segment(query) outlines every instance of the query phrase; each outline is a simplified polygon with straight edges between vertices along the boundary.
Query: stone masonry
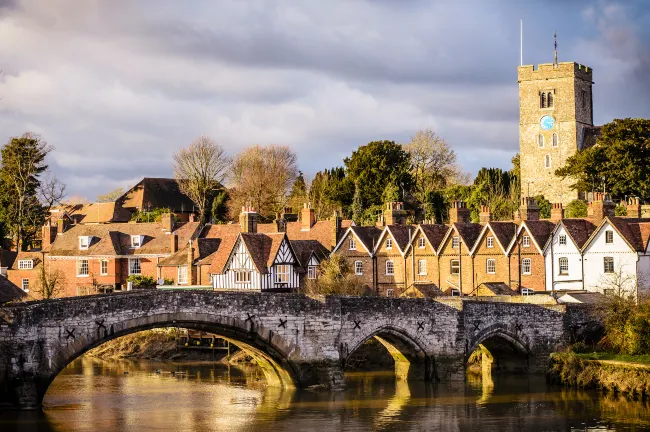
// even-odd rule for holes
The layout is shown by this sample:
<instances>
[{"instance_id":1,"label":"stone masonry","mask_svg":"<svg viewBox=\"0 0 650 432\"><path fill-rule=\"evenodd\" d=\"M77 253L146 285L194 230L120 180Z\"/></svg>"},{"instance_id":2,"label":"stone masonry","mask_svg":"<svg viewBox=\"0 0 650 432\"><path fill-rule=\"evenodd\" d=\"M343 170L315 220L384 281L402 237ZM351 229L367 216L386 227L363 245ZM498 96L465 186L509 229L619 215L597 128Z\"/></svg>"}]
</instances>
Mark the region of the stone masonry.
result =
<instances>
[{"instance_id":1,"label":"stone masonry","mask_svg":"<svg viewBox=\"0 0 650 432\"><path fill-rule=\"evenodd\" d=\"M59 372L78 356L111 339L146 329L171 326L185 327L213 332L235 343L254 357L264 372L269 385L306 387L320 383L334 389L344 387L343 369L347 358L368 339L376 337L396 359L396 374L400 379L462 380L468 355L481 343L490 349L500 368L533 372L542 370L549 353L568 342L572 330L586 320L582 305L541 306L528 304L488 303L452 298L434 300L366 297L329 297L321 301L295 294L230 293L206 291L150 291L88 296L24 303L0 308L0 405L23 409L38 408L49 385Z\"/></svg>"}]
</instances>

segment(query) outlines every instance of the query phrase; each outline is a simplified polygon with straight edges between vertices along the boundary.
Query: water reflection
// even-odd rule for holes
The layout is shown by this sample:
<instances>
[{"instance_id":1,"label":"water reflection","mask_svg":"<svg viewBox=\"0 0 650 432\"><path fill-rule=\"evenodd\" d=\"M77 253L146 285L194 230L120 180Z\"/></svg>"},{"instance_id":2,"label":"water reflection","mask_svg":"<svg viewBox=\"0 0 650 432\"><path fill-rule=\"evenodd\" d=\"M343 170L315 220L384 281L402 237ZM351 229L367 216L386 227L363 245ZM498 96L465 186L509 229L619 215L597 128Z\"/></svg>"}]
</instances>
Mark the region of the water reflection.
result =
<instances>
[{"instance_id":1,"label":"water reflection","mask_svg":"<svg viewBox=\"0 0 650 432\"><path fill-rule=\"evenodd\" d=\"M0 430L5 431L119 431L170 430L197 431L334 431L414 431L431 430L454 431L493 430L513 431L594 430L645 430L650 428L650 409L648 403L595 393L550 387L541 376L492 376L483 372L469 377L466 383L431 385L420 382L396 381L391 373L356 373L346 375L348 390L341 392L290 391L265 386L262 372L257 367L233 367L217 364L186 363L182 364L120 361L107 362L83 358L70 365L53 383L45 399L43 412L8 412L0 414Z\"/></svg>"}]
</instances>

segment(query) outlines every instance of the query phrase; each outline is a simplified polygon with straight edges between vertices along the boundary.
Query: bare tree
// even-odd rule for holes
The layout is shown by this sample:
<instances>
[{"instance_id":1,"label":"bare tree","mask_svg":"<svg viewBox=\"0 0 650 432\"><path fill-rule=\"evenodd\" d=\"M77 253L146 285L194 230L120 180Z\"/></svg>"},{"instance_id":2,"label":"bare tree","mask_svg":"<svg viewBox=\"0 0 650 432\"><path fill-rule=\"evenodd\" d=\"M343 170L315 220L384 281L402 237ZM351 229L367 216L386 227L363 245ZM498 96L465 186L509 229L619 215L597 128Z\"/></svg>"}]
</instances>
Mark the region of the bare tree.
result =
<instances>
[{"instance_id":1,"label":"bare tree","mask_svg":"<svg viewBox=\"0 0 650 432\"><path fill-rule=\"evenodd\" d=\"M604 294L611 294L619 297L636 299L637 295L637 286L641 286L641 290L646 282L641 278L637 278L637 273L633 270L629 271L624 269L625 265L620 265L611 273L603 274L600 279L598 287Z\"/></svg>"},{"instance_id":2,"label":"bare tree","mask_svg":"<svg viewBox=\"0 0 650 432\"><path fill-rule=\"evenodd\" d=\"M294 182L298 174L296 154L286 146L273 145L263 146L256 145L246 149L235 157L232 168L231 177L238 203L249 202L263 216L268 217L281 210L285 204Z\"/></svg>"},{"instance_id":3,"label":"bare tree","mask_svg":"<svg viewBox=\"0 0 650 432\"><path fill-rule=\"evenodd\" d=\"M96 200L96 202L101 203L103 203L114 202L124 194L124 189L120 187L114 190L102 195L99 195Z\"/></svg>"},{"instance_id":4,"label":"bare tree","mask_svg":"<svg viewBox=\"0 0 650 432\"><path fill-rule=\"evenodd\" d=\"M439 136L431 129L425 129L417 132L411 139L410 143L404 146L405 150L410 154L411 160L411 173L415 182L414 193L415 197L422 202L425 202L427 193L437 189L443 188L461 173L456 162L456 154L443 138Z\"/></svg>"},{"instance_id":5,"label":"bare tree","mask_svg":"<svg viewBox=\"0 0 650 432\"><path fill-rule=\"evenodd\" d=\"M41 263L41 270L34 289L35 293L39 294L44 299L48 299L57 297L63 294L65 282L65 273L58 269L53 270L48 267L46 270L45 254L42 254L43 259Z\"/></svg>"},{"instance_id":6,"label":"bare tree","mask_svg":"<svg viewBox=\"0 0 650 432\"><path fill-rule=\"evenodd\" d=\"M174 163L173 170L182 192L186 194L197 205L201 223L206 222L206 213L212 197L222 186L223 181L226 177L231 160L226 154L224 149L207 136L199 136L189 147L182 149L174 155Z\"/></svg>"},{"instance_id":7,"label":"bare tree","mask_svg":"<svg viewBox=\"0 0 650 432\"><path fill-rule=\"evenodd\" d=\"M56 205L60 205L66 195L66 185L58 178L50 173L48 173L46 177L41 181L38 192L39 198L45 208L46 214Z\"/></svg>"}]
</instances>

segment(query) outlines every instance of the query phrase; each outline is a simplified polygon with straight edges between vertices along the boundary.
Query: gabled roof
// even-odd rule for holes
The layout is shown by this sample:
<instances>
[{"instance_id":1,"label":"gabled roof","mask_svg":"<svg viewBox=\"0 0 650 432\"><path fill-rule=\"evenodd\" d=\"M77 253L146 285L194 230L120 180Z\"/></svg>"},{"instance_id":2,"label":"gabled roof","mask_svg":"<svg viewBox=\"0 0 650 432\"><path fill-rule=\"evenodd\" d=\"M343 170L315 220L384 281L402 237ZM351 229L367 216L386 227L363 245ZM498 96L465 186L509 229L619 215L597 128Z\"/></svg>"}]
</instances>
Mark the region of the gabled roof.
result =
<instances>
[{"instance_id":1,"label":"gabled roof","mask_svg":"<svg viewBox=\"0 0 650 432\"><path fill-rule=\"evenodd\" d=\"M156 208L168 208L173 212L178 213L182 212L186 213L190 213L194 211L195 206L193 202L188 196L181 192L177 180L169 178L145 178L126 192L116 200L116 204L121 207L132 211L139 210L150 210Z\"/></svg>"},{"instance_id":2,"label":"gabled roof","mask_svg":"<svg viewBox=\"0 0 650 432\"><path fill-rule=\"evenodd\" d=\"M517 234L511 241L507 251L509 254L513 249L519 236L523 230L526 230L530 236L534 244L540 253L543 253L543 249L551 234L556 225L555 223L549 220L532 220L522 221L522 223L517 230Z\"/></svg>"},{"instance_id":3,"label":"gabled roof","mask_svg":"<svg viewBox=\"0 0 650 432\"><path fill-rule=\"evenodd\" d=\"M236 240L231 242L232 237L224 237L223 242L214 254L210 269L210 273L214 274L223 272L233 253L242 241L256 269L260 274L264 274L268 273L268 268L272 266L283 242L286 240L296 264L300 265L292 246L284 233L265 234L263 233L240 233Z\"/></svg>"},{"instance_id":4,"label":"gabled roof","mask_svg":"<svg viewBox=\"0 0 650 432\"><path fill-rule=\"evenodd\" d=\"M437 254L438 249L440 246L450 228L449 226L441 224L421 224L418 228L423 234L426 239ZM413 237L415 238L415 233Z\"/></svg>"},{"instance_id":5,"label":"gabled roof","mask_svg":"<svg viewBox=\"0 0 650 432\"><path fill-rule=\"evenodd\" d=\"M546 251L558 231L562 227L564 228L572 242L578 250L581 250L589 238L596 229L596 226L589 219L583 218L562 219L556 224L542 251Z\"/></svg>"},{"instance_id":6,"label":"gabled roof","mask_svg":"<svg viewBox=\"0 0 650 432\"><path fill-rule=\"evenodd\" d=\"M476 292L482 287L486 288L491 292L498 296L505 295L516 295L517 293L510 288L506 283L502 282L485 282L481 283L475 292Z\"/></svg>"},{"instance_id":7,"label":"gabled roof","mask_svg":"<svg viewBox=\"0 0 650 432\"><path fill-rule=\"evenodd\" d=\"M65 204L51 211L50 216L50 220L54 222L61 217L67 215L73 223L77 224L100 223L106 223L129 222L132 213L119 206L114 202L108 202L106 203L70 204Z\"/></svg>"},{"instance_id":8,"label":"gabled roof","mask_svg":"<svg viewBox=\"0 0 650 432\"><path fill-rule=\"evenodd\" d=\"M615 217L605 217L597 228L592 233L582 248L584 250L587 248L606 224L610 224L624 240L633 251L640 252L646 252L650 235L650 219L638 219Z\"/></svg>"},{"instance_id":9,"label":"gabled roof","mask_svg":"<svg viewBox=\"0 0 650 432\"><path fill-rule=\"evenodd\" d=\"M341 237L337 245L332 252L332 253L338 250L341 246L345 238L351 233L365 248L370 256L372 256L376 240L378 240L382 233L381 229L374 226L350 226Z\"/></svg>"},{"instance_id":10,"label":"gabled roof","mask_svg":"<svg viewBox=\"0 0 650 432\"><path fill-rule=\"evenodd\" d=\"M316 257L320 263L329 256L329 250L326 248L319 242L315 240L289 240L290 243L297 256L299 262L302 267L306 267L307 266L312 255Z\"/></svg>"},{"instance_id":11,"label":"gabled roof","mask_svg":"<svg viewBox=\"0 0 650 432\"><path fill-rule=\"evenodd\" d=\"M477 248L479 247L480 241L485 235L489 231L493 234L504 254L507 254L507 249L510 243L515 236L517 228L516 224L512 222L508 222L490 221L484 226L470 251L470 255L473 255Z\"/></svg>"},{"instance_id":12,"label":"gabled roof","mask_svg":"<svg viewBox=\"0 0 650 432\"><path fill-rule=\"evenodd\" d=\"M222 238L199 238L194 241L195 254L194 261L195 265L209 265L213 256L219 248L222 243ZM186 246L170 256L160 261L158 265L159 267L187 265L189 249L189 242Z\"/></svg>"},{"instance_id":13,"label":"gabled roof","mask_svg":"<svg viewBox=\"0 0 650 432\"><path fill-rule=\"evenodd\" d=\"M0 275L0 304L2 304L13 301L20 300L27 297L27 294L21 289L14 284L5 277Z\"/></svg>"},{"instance_id":14,"label":"gabled roof","mask_svg":"<svg viewBox=\"0 0 650 432\"><path fill-rule=\"evenodd\" d=\"M437 253L439 254L442 247L448 239L455 232L470 251L473 247L480 234L483 229L483 226L479 224L469 223L453 223L450 227L443 239L441 243Z\"/></svg>"},{"instance_id":15,"label":"gabled roof","mask_svg":"<svg viewBox=\"0 0 650 432\"><path fill-rule=\"evenodd\" d=\"M398 247L399 251L403 256L410 242L412 233L415 231L415 227L408 225L387 225L381 233L380 237L377 239L373 253L376 253L380 246L384 238L388 235L393 239Z\"/></svg>"},{"instance_id":16,"label":"gabled roof","mask_svg":"<svg viewBox=\"0 0 650 432\"><path fill-rule=\"evenodd\" d=\"M213 274L222 274L227 263L239 240L239 235L221 236L219 247L212 255L209 273Z\"/></svg>"},{"instance_id":17,"label":"gabled roof","mask_svg":"<svg viewBox=\"0 0 650 432\"><path fill-rule=\"evenodd\" d=\"M8 270L18 270L19 261L24 260L33 260L33 269L35 269L41 264L43 260L43 256L41 252L25 251L21 251L19 252L15 252L14 259L8 266Z\"/></svg>"}]
</instances>

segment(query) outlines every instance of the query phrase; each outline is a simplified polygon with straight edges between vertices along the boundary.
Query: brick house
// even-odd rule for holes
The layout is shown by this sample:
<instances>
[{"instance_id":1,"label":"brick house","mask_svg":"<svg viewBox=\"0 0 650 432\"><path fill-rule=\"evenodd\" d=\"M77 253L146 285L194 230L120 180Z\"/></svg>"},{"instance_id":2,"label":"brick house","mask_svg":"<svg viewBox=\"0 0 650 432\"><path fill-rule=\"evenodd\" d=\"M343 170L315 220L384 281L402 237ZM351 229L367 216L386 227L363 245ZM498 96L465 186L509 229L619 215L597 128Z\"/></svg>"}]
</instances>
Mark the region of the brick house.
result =
<instances>
[{"instance_id":1,"label":"brick house","mask_svg":"<svg viewBox=\"0 0 650 432\"><path fill-rule=\"evenodd\" d=\"M2 266L6 265L6 277L11 283L20 288L26 293L35 298L40 298L38 291L38 287L41 269L45 255L38 251L25 251L15 252L3 251L3 261Z\"/></svg>"},{"instance_id":2,"label":"brick house","mask_svg":"<svg viewBox=\"0 0 650 432\"><path fill-rule=\"evenodd\" d=\"M376 291L377 287L376 282L377 281L374 251L376 243L383 231L380 228L373 226L350 226L341 237L336 247L332 250L332 254L339 254L346 258L356 275L361 278L364 284Z\"/></svg>"},{"instance_id":3,"label":"brick house","mask_svg":"<svg viewBox=\"0 0 650 432\"><path fill-rule=\"evenodd\" d=\"M438 250L442 242L450 228L446 225L440 224L419 224L414 232L410 243L407 248L406 254L407 258L407 266L406 270L408 287L406 292L402 293L402 296L413 297L432 297L442 295L440 288L440 276L438 254Z\"/></svg>"},{"instance_id":4,"label":"brick house","mask_svg":"<svg viewBox=\"0 0 650 432\"><path fill-rule=\"evenodd\" d=\"M407 273L407 261L406 252L411 239L412 233L416 228L409 225L387 225L381 233L376 243L374 252L376 271L377 276L376 281L376 289L379 295L391 297L399 296L408 288Z\"/></svg>"}]
</instances>

